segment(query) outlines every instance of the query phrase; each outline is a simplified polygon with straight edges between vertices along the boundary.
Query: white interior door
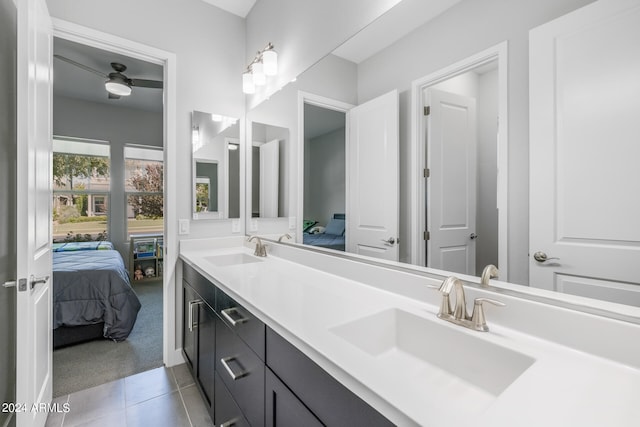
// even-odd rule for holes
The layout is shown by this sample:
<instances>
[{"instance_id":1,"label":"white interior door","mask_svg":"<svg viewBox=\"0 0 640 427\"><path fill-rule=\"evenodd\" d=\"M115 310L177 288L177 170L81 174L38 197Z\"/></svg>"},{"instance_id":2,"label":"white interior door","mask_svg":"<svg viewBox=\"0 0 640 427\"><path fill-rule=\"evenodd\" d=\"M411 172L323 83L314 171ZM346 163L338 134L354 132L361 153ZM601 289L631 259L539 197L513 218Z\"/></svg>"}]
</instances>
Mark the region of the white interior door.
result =
<instances>
[{"instance_id":1,"label":"white interior door","mask_svg":"<svg viewBox=\"0 0 640 427\"><path fill-rule=\"evenodd\" d=\"M431 237L427 241L427 266L434 268L471 275L475 275L476 245L476 195L477 191L476 134L476 99L435 89L426 89L426 104L430 107L430 113L426 116L427 164L430 172L427 181L427 229Z\"/></svg>"},{"instance_id":2,"label":"white interior door","mask_svg":"<svg viewBox=\"0 0 640 427\"><path fill-rule=\"evenodd\" d=\"M274 140L260 145L260 196L259 207L260 217L265 218L278 218L279 177L279 140Z\"/></svg>"},{"instance_id":3,"label":"white interior door","mask_svg":"<svg viewBox=\"0 0 640 427\"><path fill-rule=\"evenodd\" d=\"M349 132L347 155L348 169L347 173L346 246L348 251L369 256L397 261L399 257L398 242L399 191L398 160L398 94L395 90L351 109L348 114Z\"/></svg>"},{"instance_id":4,"label":"white interior door","mask_svg":"<svg viewBox=\"0 0 640 427\"><path fill-rule=\"evenodd\" d=\"M601 0L530 31L530 286L640 306L640 180L638 176L638 163L640 148L640 3L633 0Z\"/></svg>"},{"instance_id":5,"label":"white interior door","mask_svg":"<svg viewBox=\"0 0 640 427\"><path fill-rule=\"evenodd\" d=\"M51 278L52 274L51 233L52 96L52 26L45 0L25 0L18 2L18 84L17 211L17 273L19 279L17 297L17 331L16 402L26 405L26 412L17 412L17 427L44 426L47 415L46 410L34 410L34 405L50 403L52 396L52 381Z\"/></svg>"}]
</instances>

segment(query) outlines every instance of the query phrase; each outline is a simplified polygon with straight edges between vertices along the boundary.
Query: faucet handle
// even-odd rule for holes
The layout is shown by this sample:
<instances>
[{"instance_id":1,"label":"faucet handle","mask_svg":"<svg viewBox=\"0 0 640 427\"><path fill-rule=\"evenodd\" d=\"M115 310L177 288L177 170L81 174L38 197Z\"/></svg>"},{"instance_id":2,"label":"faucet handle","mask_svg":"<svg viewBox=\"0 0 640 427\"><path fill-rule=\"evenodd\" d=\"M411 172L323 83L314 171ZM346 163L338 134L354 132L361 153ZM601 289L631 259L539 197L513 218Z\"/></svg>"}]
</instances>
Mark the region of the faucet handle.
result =
<instances>
[{"instance_id":1,"label":"faucet handle","mask_svg":"<svg viewBox=\"0 0 640 427\"><path fill-rule=\"evenodd\" d=\"M497 306L505 306L506 304L502 302L495 300L487 298L476 298L474 301L474 306L471 319L474 329L480 331L488 331L489 329L487 325L483 307L483 303L487 302Z\"/></svg>"},{"instance_id":2,"label":"faucet handle","mask_svg":"<svg viewBox=\"0 0 640 427\"><path fill-rule=\"evenodd\" d=\"M451 308L449 296L447 293L441 291L441 286L437 285L427 284L427 288L435 290L441 293L442 297L440 306L439 311L437 315L439 318L443 318L450 317L453 312Z\"/></svg>"}]
</instances>

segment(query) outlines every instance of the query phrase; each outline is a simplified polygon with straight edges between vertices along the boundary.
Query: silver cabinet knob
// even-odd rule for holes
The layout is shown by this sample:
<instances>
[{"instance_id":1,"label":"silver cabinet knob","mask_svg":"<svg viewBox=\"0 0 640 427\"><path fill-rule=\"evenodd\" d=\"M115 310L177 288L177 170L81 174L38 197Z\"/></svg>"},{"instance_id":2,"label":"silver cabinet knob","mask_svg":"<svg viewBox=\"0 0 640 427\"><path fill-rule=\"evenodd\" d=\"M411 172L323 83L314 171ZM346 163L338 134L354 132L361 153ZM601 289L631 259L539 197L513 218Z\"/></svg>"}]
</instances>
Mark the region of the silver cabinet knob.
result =
<instances>
[{"instance_id":1,"label":"silver cabinet knob","mask_svg":"<svg viewBox=\"0 0 640 427\"><path fill-rule=\"evenodd\" d=\"M541 251L537 251L539 252L535 252L533 256L534 260L540 263L542 263L551 260L557 260L560 258L554 257L548 257L547 254Z\"/></svg>"}]
</instances>

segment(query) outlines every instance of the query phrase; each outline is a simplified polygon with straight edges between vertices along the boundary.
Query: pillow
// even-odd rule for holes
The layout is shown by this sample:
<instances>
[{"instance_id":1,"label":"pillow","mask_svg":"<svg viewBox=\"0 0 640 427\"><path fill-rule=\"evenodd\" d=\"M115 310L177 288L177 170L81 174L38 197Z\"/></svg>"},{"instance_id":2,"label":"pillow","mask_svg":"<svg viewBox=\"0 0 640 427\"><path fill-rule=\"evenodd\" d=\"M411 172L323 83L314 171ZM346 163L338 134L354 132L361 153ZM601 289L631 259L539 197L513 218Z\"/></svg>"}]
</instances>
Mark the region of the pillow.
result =
<instances>
[{"instance_id":1,"label":"pillow","mask_svg":"<svg viewBox=\"0 0 640 427\"><path fill-rule=\"evenodd\" d=\"M343 219L338 219L332 218L329 222L326 227L325 233L328 234L337 235L341 235L344 233L345 229L345 220Z\"/></svg>"},{"instance_id":2,"label":"pillow","mask_svg":"<svg viewBox=\"0 0 640 427\"><path fill-rule=\"evenodd\" d=\"M317 224L317 221L313 220L303 220L303 232L307 232L312 227L316 224Z\"/></svg>"}]
</instances>

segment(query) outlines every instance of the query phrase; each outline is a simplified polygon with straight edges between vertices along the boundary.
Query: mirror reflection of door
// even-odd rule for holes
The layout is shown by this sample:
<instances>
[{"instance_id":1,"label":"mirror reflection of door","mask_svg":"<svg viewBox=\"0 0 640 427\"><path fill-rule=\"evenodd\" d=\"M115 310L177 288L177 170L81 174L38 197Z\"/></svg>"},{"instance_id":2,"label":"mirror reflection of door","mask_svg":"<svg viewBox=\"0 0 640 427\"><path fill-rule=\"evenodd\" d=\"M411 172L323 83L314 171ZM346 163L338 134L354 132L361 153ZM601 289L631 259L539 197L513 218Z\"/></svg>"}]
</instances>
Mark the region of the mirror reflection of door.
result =
<instances>
[{"instance_id":1,"label":"mirror reflection of door","mask_svg":"<svg viewBox=\"0 0 640 427\"><path fill-rule=\"evenodd\" d=\"M221 204L219 198L220 194L219 189L220 183L218 162L209 160L203 160L195 159L195 202L194 211L199 213L206 212L220 212Z\"/></svg>"},{"instance_id":2,"label":"mirror reflection of door","mask_svg":"<svg viewBox=\"0 0 640 427\"><path fill-rule=\"evenodd\" d=\"M282 127L256 122L251 123L251 156L250 160L251 176L251 217L256 218L272 218L285 217L289 216L287 184L291 173L289 161L290 142L289 129Z\"/></svg>"},{"instance_id":3,"label":"mirror reflection of door","mask_svg":"<svg viewBox=\"0 0 640 427\"><path fill-rule=\"evenodd\" d=\"M426 265L430 267L470 275L479 275L486 264L498 265L497 155L498 79L497 61L493 61L427 88L423 92L424 105L429 107L424 116L425 124L426 163L429 171L426 188L426 228L430 233L425 240L426 250Z\"/></svg>"}]
</instances>

